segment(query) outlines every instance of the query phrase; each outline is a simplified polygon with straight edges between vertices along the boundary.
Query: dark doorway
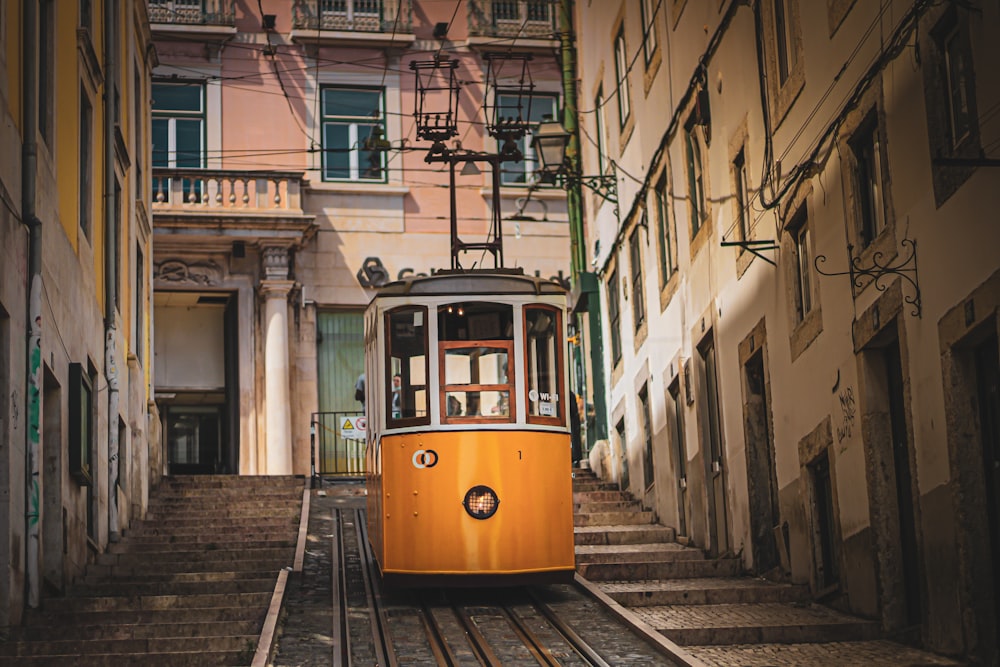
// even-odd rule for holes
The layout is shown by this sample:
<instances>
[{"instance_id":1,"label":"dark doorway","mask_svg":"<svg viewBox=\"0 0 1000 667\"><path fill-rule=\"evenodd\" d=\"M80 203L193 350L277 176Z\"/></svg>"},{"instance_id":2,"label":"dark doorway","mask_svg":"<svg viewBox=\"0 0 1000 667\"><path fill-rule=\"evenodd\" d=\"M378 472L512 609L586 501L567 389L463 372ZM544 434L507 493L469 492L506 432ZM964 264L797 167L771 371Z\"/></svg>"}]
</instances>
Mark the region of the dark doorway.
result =
<instances>
[{"instance_id":1,"label":"dark doorway","mask_svg":"<svg viewBox=\"0 0 1000 667\"><path fill-rule=\"evenodd\" d=\"M726 484L721 424L719 381L716 355L713 338L710 334L699 347L699 352L702 358L704 374L704 400L703 405L704 435L708 441L706 465L706 476L710 483L708 490L709 531L710 535L710 554L715 557L729 552Z\"/></svg>"},{"instance_id":2,"label":"dark doorway","mask_svg":"<svg viewBox=\"0 0 1000 667\"><path fill-rule=\"evenodd\" d=\"M744 426L746 442L747 467L754 567L757 573L766 573L780 566L781 562L776 533L780 528L780 513L768 390L764 365L763 350L759 348L744 365L745 383Z\"/></svg>"},{"instance_id":3,"label":"dark doorway","mask_svg":"<svg viewBox=\"0 0 1000 667\"><path fill-rule=\"evenodd\" d=\"M219 471L222 466L223 453L221 444L223 432L222 406L214 405L200 405L194 406L172 405L167 408L167 451L170 474L211 474Z\"/></svg>"},{"instance_id":4,"label":"dark doorway","mask_svg":"<svg viewBox=\"0 0 1000 667\"><path fill-rule=\"evenodd\" d=\"M988 562L994 564L992 576L993 586L994 618L996 629L996 637L1000 638L1000 570L995 566L1000 558L1000 360L998 350L998 337L994 334L975 347L974 351L981 438L985 489L985 501L991 552Z\"/></svg>"},{"instance_id":5,"label":"dark doorway","mask_svg":"<svg viewBox=\"0 0 1000 667\"><path fill-rule=\"evenodd\" d=\"M913 480L909 457L909 447L905 412L904 383L898 338L894 338L883 351L889 413L893 468L895 473L895 500L897 505L901 563L902 567L900 572L905 598L902 602L907 624L912 627L920 625L922 608L919 575L918 552L919 546L916 531L916 516L912 490Z\"/></svg>"},{"instance_id":6,"label":"dark doorway","mask_svg":"<svg viewBox=\"0 0 1000 667\"><path fill-rule=\"evenodd\" d=\"M683 408L679 380L675 380L668 389L673 408L672 431L672 451L674 470L676 478L678 511L677 526L678 536L688 536L687 524L688 524L686 491L687 487L687 457L684 439Z\"/></svg>"}]
</instances>

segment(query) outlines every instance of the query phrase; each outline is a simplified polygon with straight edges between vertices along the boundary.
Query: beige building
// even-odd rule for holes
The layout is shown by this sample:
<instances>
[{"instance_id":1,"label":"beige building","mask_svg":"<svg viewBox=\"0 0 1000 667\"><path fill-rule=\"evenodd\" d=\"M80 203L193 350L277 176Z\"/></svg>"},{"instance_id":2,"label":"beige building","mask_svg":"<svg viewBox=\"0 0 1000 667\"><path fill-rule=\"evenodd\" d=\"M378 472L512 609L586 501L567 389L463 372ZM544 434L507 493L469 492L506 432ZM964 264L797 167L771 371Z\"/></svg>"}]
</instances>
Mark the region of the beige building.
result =
<instances>
[{"instance_id":1,"label":"beige building","mask_svg":"<svg viewBox=\"0 0 1000 667\"><path fill-rule=\"evenodd\" d=\"M747 3L671 0L577 2L583 172L616 174L620 216L598 196L587 201L592 265L601 282L610 440L591 454L604 475L620 481L690 542L715 554L738 553L749 570L809 584L817 599L881 621L885 630L938 651L996 662L1000 591L1000 419L997 306L1000 301L1000 228L997 224L1000 110L1000 9L995 3L762 0Z\"/></svg>"},{"instance_id":2,"label":"beige building","mask_svg":"<svg viewBox=\"0 0 1000 667\"><path fill-rule=\"evenodd\" d=\"M158 418L150 390L150 270L152 233L148 206L150 73L155 63L145 4L142 0L10 0L0 3L0 415L0 634L23 620L26 608L39 606L44 595L58 595L83 573L87 564L144 513L150 489L161 477Z\"/></svg>"},{"instance_id":3,"label":"beige building","mask_svg":"<svg viewBox=\"0 0 1000 667\"><path fill-rule=\"evenodd\" d=\"M340 417L361 414L354 387L363 369L363 313L376 287L401 277L450 267L448 168L424 161L432 142L418 138L414 117L418 95L413 67L442 57L453 60L461 88L453 119L458 134L447 141L450 150L496 152L499 147L484 126L499 115L514 113L519 88L525 91L523 112L534 122L560 109L561 73L555 59L554 4L476 0L454 4L405 0L327 2L281 0L188 2L157 0L148 3L159 64L154 72L152 124L155 317L155 392L163 418L166 472L220 472L238 474L360 474L364 463L357 441L345 441ZM565 196L561 188L531 185L535 156L521 140L525 161L504 164L499 187L505 265L547 278L567 275L569 250ZM458 169L455 188L460 237L467 242L487 240L494 192L491 169L486 163ZM464 256L463 266L492 266L490 255ZM521 79L520 62L528 62L531 80Z\"/></svg>"}]
</instances>

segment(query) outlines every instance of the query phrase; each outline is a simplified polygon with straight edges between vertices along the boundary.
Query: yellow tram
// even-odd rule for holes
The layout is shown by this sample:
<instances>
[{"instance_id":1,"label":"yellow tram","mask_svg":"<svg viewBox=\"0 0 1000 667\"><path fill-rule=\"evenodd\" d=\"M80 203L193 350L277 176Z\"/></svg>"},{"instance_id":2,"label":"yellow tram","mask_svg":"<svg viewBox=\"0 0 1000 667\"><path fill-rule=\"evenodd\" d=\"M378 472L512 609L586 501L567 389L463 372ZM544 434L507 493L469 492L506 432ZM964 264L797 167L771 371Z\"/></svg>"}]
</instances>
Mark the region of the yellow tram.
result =
<instances>
[{"instance_id":1,"label":"yellow tram","mask_svg":"<svg viewBox=\"0 0 1000 667\"><path fill-rule=\"evenodd\" d=\"M393 282L380 289L365 314L367 436L366 473L369 538L387 586L502 585L572 580L574 566L571 456L568 377L565 358L566 292L559 284L503 268L493 270L449 271Z\"/></svg>"}]
</instances>

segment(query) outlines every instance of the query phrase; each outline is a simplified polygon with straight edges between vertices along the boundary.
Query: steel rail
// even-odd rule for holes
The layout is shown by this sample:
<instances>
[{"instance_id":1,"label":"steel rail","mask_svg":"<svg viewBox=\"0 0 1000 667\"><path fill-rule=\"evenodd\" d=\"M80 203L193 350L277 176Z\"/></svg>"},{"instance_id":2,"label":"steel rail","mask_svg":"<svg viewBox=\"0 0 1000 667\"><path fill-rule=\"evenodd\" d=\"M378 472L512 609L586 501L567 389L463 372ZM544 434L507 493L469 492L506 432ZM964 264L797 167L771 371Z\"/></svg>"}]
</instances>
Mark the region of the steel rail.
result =
<instances>
[{"instance_id":1,"label":"steel rail","mask_svg":"<svg viewBox=\"0 0 1000 667\"><path fill-rule=\"evenodd\" d=\"M555 611L542 600L534 590L527 588L527 594L533 605L546 619L550 624L581 657L595 667L611 667L611 665L574 631L572 627L559 618Z\"/></svg>"},{"instance_id":2,"label":"steel rail","mask_svg":"<svg viewBox=\"0 0 1000 667\"><path fill-rule=\"evenodd\" d=\"M342 536L343 524L340 510L336 510L333 514L332 548L331 552L334 570L332 578L332 629L333 645L331 649L332 653L332 666L337 667L348 667L351 663L349 624L347 610L348 606L347 601L346 569L344 565L346 558Z\"/></svg>"},{"instance_id":3,"label":"steel rail","mask_svg":"<svg viewBox=\"0 0 1000 667\"><path fill-rule=\"evenodd\" d=\"M398 661L389 632L389 621L382 599L381 579L368 538L364 510L354 510L359 552L362 562L362 572L368 604L376 660L379 666L398 667Z\"/></svg>"},{"instance_id":4,"label":"steel rail","mask_svg":"<svg viewBox=\"0 0 1000 667\"><path fill-rule=\"evenodd\" d=\"M425 630L430 648L438 664L447 667L456 667L460 664L458 659L454 654L446 640L443 632L434 615L431 607L426 601L425 596L418 596L419 616Z\"/></svg>"}]
</instances>

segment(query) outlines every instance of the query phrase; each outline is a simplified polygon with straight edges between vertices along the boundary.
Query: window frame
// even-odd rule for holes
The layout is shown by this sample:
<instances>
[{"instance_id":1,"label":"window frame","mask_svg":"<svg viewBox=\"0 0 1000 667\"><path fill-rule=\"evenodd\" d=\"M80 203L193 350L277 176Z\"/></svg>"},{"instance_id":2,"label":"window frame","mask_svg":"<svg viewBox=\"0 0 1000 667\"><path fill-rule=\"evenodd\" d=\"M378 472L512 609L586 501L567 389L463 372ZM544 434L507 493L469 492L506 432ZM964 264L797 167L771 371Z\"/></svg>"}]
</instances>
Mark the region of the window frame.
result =
<instances>
[{"instance_id":1,"label":"window frame","mask_svg":"<svg viewBox=\"0 0 1000 667\"><path fill-rule=\"evenodd\" d=\"M384 151L364 151L379 155L380 178L361 178L361 155L363 151L359 130L361 126L380 127L382 139L387 137L386 107L386 88L357 85L323 84L320 88L320 102L319 125L322 157L320 167L322 182L361 183L388 183L388 168ZM362 122L367 117L344 114L328 114L326 108L326 95L328 91L358 91L378 94L379 103L378 116ZM328 125L347 125L349 138L353 135L353 145L343 149L328 147L326 134ZM334 151L348 153L348 177L329 176L331 169L328 165L328 155Z\"/></svg>"},{"instance_id":2,"label":"window frame","mask_svg":"<svg viewBox=\"0 0 1000 667\"><path fill-rule=\"evenodd\" d=\"M686 171L687 177L691 238L695 237L705 225L709 216L705 178L704 151L701 145L701 138L698 134L698 125L689 119L688 126L684 133L685 141Z\"/></svg>"},{"instance_id":3,"label":"window frame","mask_svg":"<svg viewBox=\"0 0 1000 667\"><path fill-rule=\"evenodd\" d=\"M655 17L658 4L654 5L654 0L641 0L640 5L640 19L643 30L643 47L644 63L648 69L652 64L656 53L659 47L659 39L656 30Z\"/></svg>"},{"instance_id":4,"label":"window frame","mask_svg":"<svg viewBox=\"0 0 1000 667\"><path fill-rule=\"evenodd\" d=\"M430 424L431 414L430 377L430 338L428 314L428 306L407 304L388 309L384 313L383 327L385 332L384 341L385 364L383 381L385 385L383 395L386 425L388 429ZM392 354L392 315L405 312L415 313L422 312L423 320L423 336L425 392L427 392L427 405L426 414L422 416L393 418L392 413L392 368L391 364Z\"/></svg>"},{"instance_id":5,"label":"window frame","mask_svg":"<svg viewBox=\"0 0 1000 667\"><path fill-rule=\"evenodd\" d=\"M514 341L501 339L487 340L472 339L474 340L444 341L438 340L440 419L441 423L480 423L484 424L513 423L516 418L516 386L514 370ZM446 384L446 351L461 348L480 347L506 351L508 361L507 382L500 384L478 383ZM478 415L447 415L447 398L449 393L491 392L507 392L509 405L507 414L494 416Z\"/></svg>"},{"instance_id":6,"label":"window frame","mask_svg":"<svg viewBox=\"0 0 1000 667\"><path fill-rule=\"evenodd\" d=\"M93 105L86 85L81 81L79 88L79 125L78 148L78 206L79 226L86 238L90 240L93 227L93 221L94 155L94 118Z\"/></svg>"},{"instance_id":7,"label":"window frame","mask_svg":"<svg viewBox=\"0 0 1000 667\"><path fill-rule=\"evenodd\" d=\"M792 262L793 301L796 326L800 324L812 313L816 306L813 291L812 260L811 239L807 207L804 202L794 213L786 227L791 239ZM805 249L805 257L802 256Z\"/></svg>"},{"instance_id":8,"label":"window frame","mask_svg":"<svg viewBox=\"0 0 1000 667\"><path fill-rule=\"evenodd\" d=\"M604 88L603 83L598 86L594 101L595 133L596 137L595 141L597 150L597 173L602 175L607 173L607 164L608 160L606 130L606 119L604 115L605 98L604 95Z\"/></svg>"},{"instance_id":9,"label":"window frame","mask_svg":"<svg viewBox=\"0 0 1000 667\"><path fill-rule=\"evenodd\" d=\"M622 350L620 324L621 311L620 306L620 284L617 267L611 271L607 284L607 292L609 327L609 331L611 338L611 356L612 368L616 367L622 358Z\"/></svg>"},{"instance_id":10,"label":"window frame","mask_svg":"<svg viewBox=\"0 0 1000 667\"><path fill-rule=\"evenodd\" d=\"M669 215L669 206L667 190L667 180L666 173L662 173L653 189L653 197L655 201L657 220L658 254L659 276L661 290L667 284L677 271L675 252L676 239L671 239L671 229Z\"/></svg>"},{"instance_id":11,"label":"window frame","mask_svg":"<svg viewBox=\"0 0 1000 667\"><path fill-rule=\"evenodd\" d=\"M734 182L734 205L737 215L737 227L740 242L751 240L751 234L749 220L750 192L746 159L746 145L740 147L732 162L732 166Z\"/></svg>"},{"instance_id":12,"label":"window frame","mask_svg":"<svg viewBox=\"0 0 1000 667\"><path fill-rule=\"evenodd\" d=\"M640 235L640 229L647 226L646 212L644 209L641 214L643 218L642 222L635 225L629 237L629 260L630 274L633 296L632 302L633 310L633 328L636 333L646 322L646 315L642 252L642 245Z\"/></svg>"},{"instance_id":13,"label":"window frame","mask_svg":"<svg viewBox=\"0 0 1000 667\"><path fill-rule=\"evenodd\" d=\"M166 164L157 164L157 151L153 149L151 159L154 168L181 169L205 168L207 156L207 132L206 85L204 81L198 80L174 81L163 81L153 80L151 94L153 102L151 121L151 141L155 136L155 124L159 121L167 121L167 129ZM156 92L158 87L197 87L199 91L199 111L191 111L176 109L156 109ZM183 157L187 158L189 151L178 151L176 126L178 120L196 120L200 122L199 141L197 167L177 166L178 153L182 153ZM169 186L161 185L159 189L154 187L154 194L159 191L169 193Z\"/></svg>"},{"instance_id":14,"label":"window frame","mask_svg":"<svg viewBox=\"0 0 1000 667\"><path fill-rule=\"evenodd\" d=\"M889 217L885 195L886 189L884 144L878 116L878 109L873 107L864 115L863 119L848 141L853 157L852 174L853 178L856 228L856 236L862 249L869 248L889 226Z\"/></svg>"},{"instance_id":15,"label":"window frame","mask_svg":"<svg viewBox=\"0 0 1000 667\"><path fill-rule=\"evenodd\" d=\"M532 415L530 409L530 383L532 376L530 368L528 327L528 312L532 310L544 311L554 315L555 329L556 334L554 347L556 358L555 383L560 394L566 389L564 378L565 339L563 325L562 310L554 306L543 304L526 304L522 310L524 354L524 367L525 389L524 401L526 422L530 424L558 426L566 425L567 415L567 403L570 399L569 393L565 394L562 399L557 401L557 416L549 417L538 415Z\"/></svg>"},{"instance_id":16,"label":"window frame","mask_svg":"<svg viewBox=\"0 0 1000 667\"><path fill-rule=\"evenodd\" d=\"M556 183L545 183L534 177L536 171L541 166L532 142L523 137L515 142L523 156L522 160L516 163L512 162L504 162L501 166L501 187L528 187L533 185L537 187L556 188ZM539 99L552 101L552 114L543 114L550 115L554 119L558 118L561 100L558 92L539 91L530 93L529 116L535 116L536 104ZM510 108L515 105L503 105L502 98L519 96L517 92L500 90L496 94L498 99L495 107L498 111L504 108ZM529 117L528 121L531 125L529 132L533 133L542 120L532 121ZM523 176L524 181L513 181L505 180L511 175ZM526 97L521 95L522 100Z\"/></svg>"},{"instance_id":17,"label":"window frame","mask_svg":"<svg viewBox=\"0 0 1000 667\"><path fill-rule=\"evenodd\" d=\"M625 39L625 32L624 21L619 26L615 35L613 52L614 58L617 105L619 113L620 129L623 133L631 117L631 101L628 83L628 58L627 43Z\"/></svg>"}]
</instances>

